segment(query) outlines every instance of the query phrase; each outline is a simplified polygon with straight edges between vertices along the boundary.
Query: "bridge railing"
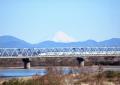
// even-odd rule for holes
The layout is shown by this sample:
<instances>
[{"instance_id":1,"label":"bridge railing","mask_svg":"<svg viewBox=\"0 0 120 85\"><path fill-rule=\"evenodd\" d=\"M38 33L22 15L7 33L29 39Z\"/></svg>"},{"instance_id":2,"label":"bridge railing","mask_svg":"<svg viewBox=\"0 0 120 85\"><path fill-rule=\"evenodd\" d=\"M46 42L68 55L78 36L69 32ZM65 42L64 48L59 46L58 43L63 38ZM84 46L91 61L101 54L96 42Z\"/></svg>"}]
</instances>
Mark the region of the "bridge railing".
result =
<instances>
[{"instance_id":1,"label":"bridge railing","mask_svg":"<svg viewBox=\"0 0 120 85\"><path fill-rule=\"evenodd\" d=\"M17 58L22 57L37 57L52 56L120 56L120 47L71 47L69 48L0 48L0 58L3 57L19 57Z\"/></svg>"}]
</instances>

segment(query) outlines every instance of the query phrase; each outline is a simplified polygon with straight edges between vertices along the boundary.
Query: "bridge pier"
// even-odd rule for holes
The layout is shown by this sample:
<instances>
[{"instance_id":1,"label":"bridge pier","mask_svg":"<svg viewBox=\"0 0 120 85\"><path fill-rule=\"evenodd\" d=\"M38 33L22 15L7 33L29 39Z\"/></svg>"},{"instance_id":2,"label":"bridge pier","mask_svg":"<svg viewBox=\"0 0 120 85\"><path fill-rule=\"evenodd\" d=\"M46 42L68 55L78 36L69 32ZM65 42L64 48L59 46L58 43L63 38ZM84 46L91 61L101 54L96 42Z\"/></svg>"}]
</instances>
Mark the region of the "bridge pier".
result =
<instances>
[{"instance_id":1,"label":"bridge pier","mask_svg":"<svg viewBox=\"0 0 120 85\"><path fill-rule=\"evenodd\" d=\"M30 69L30 64L31 60L28 58L23 58L22 60L24 64L24 69Z\"/></svg>"},{"instance_id":2,"label":"bridge pier","mask_svg":"<svg viewBox=\"0 0 120 85\"><path fill-rule=\"evenodd\" d=\"M81 61L81 62L80 66L83 67L84 67L84 62L86 61Z\"/></svg>"},{"instance_id":3,"label":"bridge pier","mask_svg":"<svg viewBox=\"0 0 120 85\"><path fill-rule=\"evenodd\" d=\"M80 66L83 67L84 67L84 64L85 60L83 58L79 57L77 57L77 60Z\"/></svg>"}]
</instances>

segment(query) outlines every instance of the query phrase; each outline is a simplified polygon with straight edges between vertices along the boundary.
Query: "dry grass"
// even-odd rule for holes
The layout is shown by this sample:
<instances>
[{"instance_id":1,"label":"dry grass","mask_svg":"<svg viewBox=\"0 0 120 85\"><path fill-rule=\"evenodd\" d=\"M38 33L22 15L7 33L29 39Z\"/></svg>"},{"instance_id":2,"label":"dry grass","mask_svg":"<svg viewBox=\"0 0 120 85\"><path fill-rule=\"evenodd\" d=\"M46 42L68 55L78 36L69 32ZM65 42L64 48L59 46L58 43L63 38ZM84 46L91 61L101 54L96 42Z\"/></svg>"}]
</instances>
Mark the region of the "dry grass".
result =
<instances>
[{"instance_id":1,"label":"dry grass","mask_svg":"<svg viewBox=\"0 0 120 85\"><path fill-rule=\"evenodd\" d=\"M103 72L103 70L101 66L99 66L97 73L93 73L87 72L86 74L83 70L83 72L79 74L71 74L63 75L60 69L59 69L55 67L50 67L46 68L48 69L48 74L44 76L40 76L36 75L34 76L30 79L24 80L26 79L14 79L7 81L6 81L2 84L0 85L120 85L120 72L115 72L111 71Z\"/></svg>"}]
</instances>

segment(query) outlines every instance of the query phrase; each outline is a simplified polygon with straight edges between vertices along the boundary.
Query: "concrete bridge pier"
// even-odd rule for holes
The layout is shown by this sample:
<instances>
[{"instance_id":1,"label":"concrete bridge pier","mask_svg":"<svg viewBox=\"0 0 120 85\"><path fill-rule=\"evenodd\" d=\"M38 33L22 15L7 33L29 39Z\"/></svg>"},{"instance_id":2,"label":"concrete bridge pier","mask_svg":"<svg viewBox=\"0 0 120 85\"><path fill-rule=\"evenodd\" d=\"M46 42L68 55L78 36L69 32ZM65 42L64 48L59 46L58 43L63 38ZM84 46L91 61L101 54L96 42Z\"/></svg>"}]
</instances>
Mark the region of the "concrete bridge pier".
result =
<instances>
[{"instance_id":1,"label":"concrete bridge pier","mask_svg":"<svg viewBox=\"0 0 120 85\"><path fill-rule=\"evenodd\" d=\"M30 62L31 62L30 58L23 58L22 60L24 64L24 69L30 69Z\"/></svg>"},{"instance_id":2,"label":"concrete bridge pier","mask_svg":"<svg viewBox=\"0 0 120 85\"><path fill-rule=\"evenodd\" d=\"M81 61L81 62L80 66L83 67L84 67L84 62L86 61Z\"/></svg>"},{"instance_id":3,"label":"concrete bridge pier","mask_svg":"<svg viewBox=\"0 0 120 85\"><path fill-rule=\"evenodd\" d=\"M83 58L79 57L77 57L77 60L80 66L83 67L84 67L84 64L85 60Z\"/></svg>"}]
</instances>

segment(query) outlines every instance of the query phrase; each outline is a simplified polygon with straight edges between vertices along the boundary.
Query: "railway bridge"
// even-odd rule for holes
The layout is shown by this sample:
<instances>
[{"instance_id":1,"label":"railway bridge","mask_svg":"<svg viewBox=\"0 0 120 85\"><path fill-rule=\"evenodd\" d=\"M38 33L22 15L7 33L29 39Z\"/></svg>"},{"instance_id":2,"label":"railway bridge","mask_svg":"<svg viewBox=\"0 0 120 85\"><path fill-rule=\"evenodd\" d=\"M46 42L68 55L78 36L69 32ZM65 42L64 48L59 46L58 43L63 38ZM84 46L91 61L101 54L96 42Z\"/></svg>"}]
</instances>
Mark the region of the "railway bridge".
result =
<instances>
[{"instance_id":1,"label":"railway bridge","mask_svg":"<svg viewBox=\"0 0 120 85\"><path fill-rule=\"evenodd\" d=\"M81 65L84 66L84 61L86 57L95 56L95 57L108 56L120 56L120 47L63 47L63 48L61 47L59 48L0 48L0 58L21 58L23 60L24 66L25 69L29 69L30 67L30 58L46 57L76 57L76 58Z\"/></svg>"}]
</instances>

